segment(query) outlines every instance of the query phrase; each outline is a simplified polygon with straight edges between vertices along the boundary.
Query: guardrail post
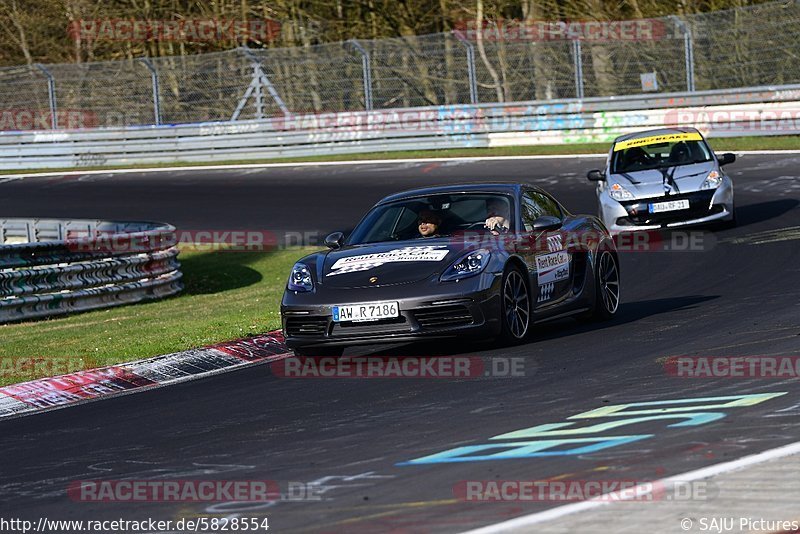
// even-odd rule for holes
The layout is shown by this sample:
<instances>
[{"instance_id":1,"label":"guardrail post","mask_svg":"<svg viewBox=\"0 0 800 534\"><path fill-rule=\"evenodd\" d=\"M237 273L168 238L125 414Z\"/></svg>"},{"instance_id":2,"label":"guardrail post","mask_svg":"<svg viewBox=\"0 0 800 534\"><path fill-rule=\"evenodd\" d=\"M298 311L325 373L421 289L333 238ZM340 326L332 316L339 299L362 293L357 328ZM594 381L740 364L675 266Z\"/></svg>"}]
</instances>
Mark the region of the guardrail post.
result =
<instances>
[{"instance_id":1,"label":"guardrail post","mask_svg":"<svg viewBox=\"0 0 800 534\"><path fill-rule=\"evenodd\" d=\"M691 30L687 24L675 15L671 15L670 17L683 34L684 40L685 69L686 73L686 83L687 91L691 92L695 92L694 62L693 47L693 38Z\"/></svg>"},{"instance_id":2,"label":"guardrail post","mask_svg":"<svg viewBox=\"0 0 800 534\"><path fill-rule=\"evenodd\" d=\"M47 68L41 64L37 63L33 65L47 77L48 89L49 106L51 114L51 124L53 129L58 129L58 121L56 111L57 111L55 85L55 79Z\"/></svg>"},{"instance_id":3,"label":"guardrail post","mask_svg":"<svg viewBox=\"0 0 800 534\"><path fill-rule=\"evenodd\" d=\"M251 61L253 69L253 78L250 85L233 114L231 120L236 120L241 112L249 96L255 91L256 95L256 105L258 118L263 118L263 94L261 85L263 84L283 114L288 117L291 113L264 70L260 59L256 57L248 47L243 46L238 49Z\"/></svg>"},{"instance_id":4,"label":"guardrail post","mask_svg":"<svg viewBox=\"0 0 800 534\"><path fill-rule=\"evenodd\" d=\"M358 51L362 58L362 76L365 99L365 109L370 112L373 108L372 82L371 73L371 61L370 54L355 39L351 39L346 42Z\"/></svg>"},{"instance_id":5,"label":"guardrail post","mask_svg":"<svg viewBox=\"0 0 800 534\"><path fill-rule=\"evenodd\" d=\"M138 60L144 64L151 73L152 96L154 111L154 119L157 126L161 125L160 99L159 90L159 79L157 71L149 58L139 58Z\"/></svg>"},{"instance_id":6,"label":"guardrail post","mask_svg":"<svg viewBox=\"0 0 800 534\"><path fill-rule=\"evenodd\" d=\"M474 45L470 42L458 31L452 31L453 35L463 44L466 50L469 89L470 93L470 104L478 104L478 99L474 50Z\"/></svg>"},{"instance_id":7,"label":"guardrail post","mask_svg":"<svg viewBox=\"0 0 800 534\"><path fill-rule=\"evenodd\" d=\"M581 43L579 39L574 39L572 42L572 47L575 78L576 96L579 100L584 98L584 80L583 73L582 54Z\"/></svg>"}]
</instances>

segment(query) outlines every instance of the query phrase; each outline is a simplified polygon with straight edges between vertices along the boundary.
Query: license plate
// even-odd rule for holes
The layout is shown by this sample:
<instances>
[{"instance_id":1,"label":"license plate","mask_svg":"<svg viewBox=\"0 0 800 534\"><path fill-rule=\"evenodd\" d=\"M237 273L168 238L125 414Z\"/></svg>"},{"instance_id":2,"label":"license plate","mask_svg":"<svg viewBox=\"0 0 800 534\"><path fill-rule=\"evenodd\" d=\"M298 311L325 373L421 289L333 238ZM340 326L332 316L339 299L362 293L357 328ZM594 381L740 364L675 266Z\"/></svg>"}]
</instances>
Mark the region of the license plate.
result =
<instances>
[{"instance_id":1,"label":"license plate","mask_svg":"<svg viewBox=\"0 0 800 534\"><path fill-rule=\"evenodd\" d=\"M689 209L690 205L688 200L684 199L684 200L669 201L665 202L653 203L649 204L649 212L654 213L682 210L685 209Z\"/></svg>"},{"instance_id":2,"label":"license plate","mask_svg":"<svg viewBox=\"0 0 800 534\"><path fill-rule=\"evenodd\" d=\"M398 302L380 302L378 303L367 303L354 305L332 306L333 322L340 322L345 321L360 322L375 321L388 318L399 317L399 307Z\"/></svg>"}]
</instances>

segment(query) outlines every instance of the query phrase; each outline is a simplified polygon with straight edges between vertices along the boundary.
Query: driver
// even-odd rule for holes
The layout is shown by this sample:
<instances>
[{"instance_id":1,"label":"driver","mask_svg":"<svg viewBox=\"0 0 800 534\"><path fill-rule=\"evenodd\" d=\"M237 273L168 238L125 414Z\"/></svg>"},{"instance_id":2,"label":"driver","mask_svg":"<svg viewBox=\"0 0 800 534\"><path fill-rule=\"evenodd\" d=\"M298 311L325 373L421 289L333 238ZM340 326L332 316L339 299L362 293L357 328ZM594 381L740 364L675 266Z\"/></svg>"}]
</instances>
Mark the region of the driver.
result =
<instances>
[{"instance_id":1,"label":"driver","mask_svg":"<svg viewBox=\"0 0 800 534\"><path fill-rule=\"evenodd\" d=\"M510 227L510 215L508 202L500 198L491 198L486 202L487 216L485 223L485 227L491 231L493 235L498 235L502 232L507 232Z\"/></svg>"},{"instance_id":2,"label":"driver","mask_svg":"<svg viewBox=\"0 0 800 534\"><path fill-rule=\"evenodd\" d=\"M441 224L441 217L435 213L429 210L424 210L419 213L418 220L418 230L421 237L436 237L438 234L439 228Z\"/></svg>"},{"instance_id":3,"label":"driver","mask_svg":"<svg viewBox=\"0 0 800 534\"><path fill-rule=\"evenodd\" d=\"M633 147L625 152L624 159L626 169L634 169L637 167L647 166L650 162L650 158L645 150L640 147Z\"/></svg>"}]
</instances>

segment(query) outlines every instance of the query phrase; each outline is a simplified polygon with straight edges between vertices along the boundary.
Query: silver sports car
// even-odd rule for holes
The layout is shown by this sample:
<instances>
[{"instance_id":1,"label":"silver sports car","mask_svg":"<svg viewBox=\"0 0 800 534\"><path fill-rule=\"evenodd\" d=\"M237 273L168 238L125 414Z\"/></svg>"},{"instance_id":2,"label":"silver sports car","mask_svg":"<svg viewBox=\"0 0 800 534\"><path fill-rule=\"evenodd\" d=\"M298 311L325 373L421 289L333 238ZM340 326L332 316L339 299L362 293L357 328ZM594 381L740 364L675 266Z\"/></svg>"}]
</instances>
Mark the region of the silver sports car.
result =
<instances>
[{"instance_id":1,"label":"silver sports car","mask_svg":"<svg viewBox=\"0 0 800 534\"><path fill-rule=\"evenodd\" d=\"M733 186L730 178L721 167L735 161L735 154L727 153L717 157L698 130L692 128L651 130L622 136L615 139L609 153L605 170L591 170L587 175L588 179L596 183L600 217L612 234L628 231L670 228L717 222L732 226L735 222Z\"/></svg>"}]
</instances>

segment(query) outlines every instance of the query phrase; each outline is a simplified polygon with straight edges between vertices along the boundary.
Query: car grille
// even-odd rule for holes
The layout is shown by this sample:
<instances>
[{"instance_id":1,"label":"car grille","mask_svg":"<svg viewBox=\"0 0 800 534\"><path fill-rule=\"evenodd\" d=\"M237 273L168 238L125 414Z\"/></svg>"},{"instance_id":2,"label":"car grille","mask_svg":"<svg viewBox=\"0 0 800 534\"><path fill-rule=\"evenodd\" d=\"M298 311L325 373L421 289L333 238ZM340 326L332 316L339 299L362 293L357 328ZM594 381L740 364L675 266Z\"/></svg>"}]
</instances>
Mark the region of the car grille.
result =
<instances>
[{"instance_id":1,"label":"car grille","mask_svg":"<svg viewBox=\"0 0 800 534\"><path fill-rule=\"evenodd\" d=\"M410 332L411 328L404 316L399 317L374 321L362 322L333 322L332 336L347 336L359 334L389 334Z\"/></svg>"},{"instance_id":2,"label":"car grille","mask_svg":"<svg viewBox=\"0 0 800 534\"><path fill-rule=\"evenodd\" d=\"M416 319L422 329L431 329L443 327L449 327L473 324L473 318L468 308L462 305L452 305L450 306L441 306L432 308L418 309L413 312Z\"/></svg>"},{"instance_id":3,"label":"car grille","mask_svg":"<svg viewBox=\"0 0 800 534\"><path fill-rule=\"evenodd\" d=\"M629 215L618 220L618 224L626 225L644 225L663 224L705 217L722 211L722 206L716 206L712 209L708 209L715 190L705 190L695 192L626 201L621 203L625 208ZM679 200L689 200L689 208L677 211L658 213L649 213L648 208L649 203Z\"/></svg>"},{"instance_id":4,"label":"car grille","mask_svg":"<svg viewBox=\"0 0 800 534\"><path fill-rule=\"evenodd\" d=\"M290 337L313 336L324 336L326 332L328 324L328 317L302 316L304 317L286 317L285 334Z\"/></svg>"}]
</instances>

